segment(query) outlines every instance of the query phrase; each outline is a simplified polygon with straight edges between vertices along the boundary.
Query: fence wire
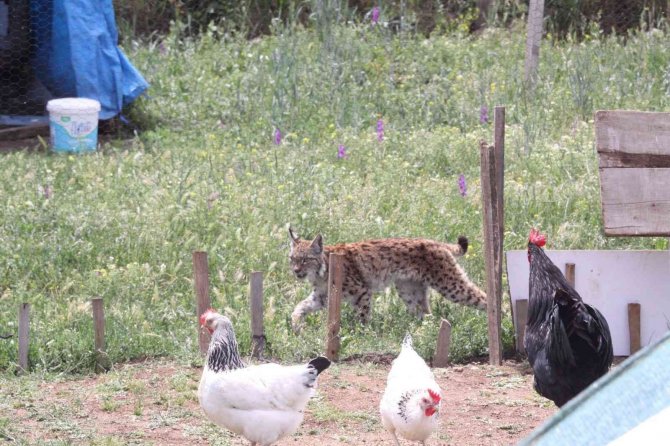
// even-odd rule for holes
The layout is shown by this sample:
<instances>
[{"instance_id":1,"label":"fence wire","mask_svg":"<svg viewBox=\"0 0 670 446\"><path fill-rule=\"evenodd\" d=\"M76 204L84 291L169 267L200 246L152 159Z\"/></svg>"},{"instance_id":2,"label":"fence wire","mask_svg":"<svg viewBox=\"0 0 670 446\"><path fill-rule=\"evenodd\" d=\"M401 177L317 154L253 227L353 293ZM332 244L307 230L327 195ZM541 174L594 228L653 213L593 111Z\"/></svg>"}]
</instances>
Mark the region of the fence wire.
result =
<instances>
[{"instance_id":1,"label":"fence wire","mask_svg":"<svg viewBox=\"0 0 670 446\"><path fill-rule=\"evenodd\" d=\"M0 0L0 117L16 115L44 115L46 102L55 97L40 80L49 63L54 2L47 0ZM246 10L243 20L250 29L267 29L259 22L288 12L273 7L274 2L225 1L185 0L113 0L120 34L123 38L160 36L169 32L171 24L176 21L188 23L194 29L206 29L206 22L235 21L237 16L230 11ZM624 34L635 29L655 27L667 22L670 17L670 0L586 0L578 2L571 0L546 0L544 12L545 30L557 36L583 32L587 28L598 28L605 34ZM427 13L431 16L423 31L430 33L440 15L449 20L482 20L471 12L478 7L495 8L496 15L517 16L525 13L523 4L528 5L528 0L465 0L449 1L444 0L436 2L417 2L415 10L409 12L419 17L418 25L423 23L421 13ZM377 2L349 1L350 8L363 14ZM292 11L311 11L318 2L297 2ZM392 8L393 2L384 2L384 8Z\"/></svg>"}]
</instances>

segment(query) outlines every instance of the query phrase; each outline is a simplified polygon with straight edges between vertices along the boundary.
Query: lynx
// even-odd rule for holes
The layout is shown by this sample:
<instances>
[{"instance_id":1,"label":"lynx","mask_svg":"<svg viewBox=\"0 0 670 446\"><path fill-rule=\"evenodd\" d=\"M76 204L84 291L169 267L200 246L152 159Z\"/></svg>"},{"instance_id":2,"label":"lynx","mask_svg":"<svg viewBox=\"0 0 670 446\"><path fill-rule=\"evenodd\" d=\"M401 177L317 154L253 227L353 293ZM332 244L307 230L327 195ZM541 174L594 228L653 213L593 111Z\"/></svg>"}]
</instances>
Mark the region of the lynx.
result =
<instances>
[{"instance_id":1,"label":"lynx","mask_svg":"<svg viewBox=\"0 0 670 446\"><path fill-rule=\"evenodd\" d=\"M448 300L486 309L486 294L470 281L456 259L467 252L468 242L465 236L458 237L458 244L450 244L424 239L393 238L324 246L321 234L317 235L312 241L302 240L289 229L290 240L290 263L293 274L300 280L306 279L313 287L312 294L296 306L292 314L293 327L297 332L305 315L323 309L327 304L328 257L330 253L342 254L344 258L343 299L353 305L361 322L365 323L370 319L372 293L380 291L393 284L410 312L420 317L429 312L428 287L433 288Z\"/></svg>"}]
</instances>

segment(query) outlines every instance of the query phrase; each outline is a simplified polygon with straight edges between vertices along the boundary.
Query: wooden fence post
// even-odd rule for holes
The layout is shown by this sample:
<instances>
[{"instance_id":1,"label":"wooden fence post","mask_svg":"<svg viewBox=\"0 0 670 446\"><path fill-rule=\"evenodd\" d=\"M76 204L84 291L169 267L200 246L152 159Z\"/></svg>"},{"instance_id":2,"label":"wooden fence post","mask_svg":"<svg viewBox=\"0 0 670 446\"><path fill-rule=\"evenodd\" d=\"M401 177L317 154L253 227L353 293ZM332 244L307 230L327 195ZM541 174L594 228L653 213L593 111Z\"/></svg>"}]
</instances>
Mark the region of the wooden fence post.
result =
<instances>
[{"instance_id":1,"label":"wooden fence post","mask_svg":"<svg viewBox=\"0 0 670 446\"><path fill-rule=\"evenodd\" d=\"M196 297L196 304L197 312L196 317L198 321L199 345L200 353L204 356L207 352L211 336L209 332L201 328L199 324L199 318L207 309L211 308L211 303L208 290L209 286L207 253L200 251L194 251L192 255L194 280L194 286Z\"/></svg>"},{"instance_id":2,"label":"wooden fence post","mask_svg":"<svg viewBox=\"0 0 670 446\"><path fill-rule=\"evenodd\" d=\"M343 281L343 255L331 253L329 256L328 296L328 318L326 348L326 356L332 361L337 361L339 357L340 341L339 330L340 332L341 310L342 287Z\"/></svg>"},{"instance_id":3,"label":"wooden fence post","mask_svg":"<svg viewBox=\"0 0 670 446\"><path fill-rule=\"evenodd\" d=\"M29 369L28 357L29 347L29 335L30 313L30 303L22 303L19 307L18 343L19 367L19 373L26 373Z\"/></svg>"},{"instance_id":4,"label":"wooden fence post","mask_svg":"<svg viewBox=\"0 0 670 446\"><path fill-rule=\"evenodd\" d=\"M502 222L498 221L499 193L498 187L500 183L498 176L502 173L498 170L503 163L496 161L496 151L493 146L489 146L486 142L482 141L480 145L481 165L481 181L482 193L484 241L484 254L486 263L488 332L490 364L495 365L502 365L501 312L502 271L502 246L501 230Z\"/></svg>"},{"instance_id":5,"label":"wooden fence post","mask_svg":"<svg viewBox=\"0 0 670 446\"><path fill-rule=\"evenodd\" d=\"M575 286L575 264L573 263L566 263L565 266L565 277L568 283L574 288Z\"/></svg>"},{"instance_id":6,"label":"wooden fence post","mask_svg":"<svg viewBox=\"0 0 670 446\"><path fill-rule=\"evenodd\" d=\"M531 89L534 87L537 75L537 69L539 62L540 45L543 32L544 0L530 0L527 24L527 33L525 63L525 82L528 83Z\"/></svg>"},{"instance_id":7,"label":"wooden fence post","mask_svg":"<svg viewBox=\"0 0 670 446\"><path fill-rule=\"evenodd\" d=\"M106 352L105 339L105 321L103 299L101 298L95 298L91 300L93 317L94 333L94 343L96 363L95 367L96 373L107 371L112 367Z\"/></svg>"},{"instance_id":8,"label":"wooden fence post","mask_svg":"<svg viewBox=\"0 0 670 446\"><path fill-rule=\"evenodd\" d=\"M437 340L437 344L433 364L434 367L446 367L449 362L449 353L451 338L451 324L446 319L442 319Z\"/></svg>"},{"instance_id":9,"label":"wooden fence post","mask_svg":"<svg viewBox=\"0 0 670 446\"><path fill-rule=\"evenodd\" d=\"M252 346L252 357L258 359L262 357L266 341L266 337L264 332L263 309L263 272L252 272L250 282L250 296L251 318Z\"/></svg>"},{"instance_id":10,"label":"wooden fence post","mask_svg":"<svg viewBox=\"0 0 670 446\"><path fill-rule=\"evenodd\" d=\"M505 131L505 106L496 106L494 110L494 132L495 170L497 186L496 196L497 200L497 222L499 239L497 242L498 253L500 265L502 267L503 242L504 238L504 153Z\"/></svg>"},{"instance_id":11,"label":"wooden fence post","mask_svg":"<svg viewBox=\"0 0 670 446\"><path fill-rule=\"evenodd\" d=\"M638 303L628 303L628 319L630 343L630 355L632 355L641 349L641 305Z\"/></svg>"},{"instance_id":12,"label":"wooden fence post","mask_svg":"<svg viewBox=\"0 0 670 446\"><path fill-rule=\"evenodd\" d=\"M514 310L515 324L515 334L516 340L515 345L517 353L521 354L525 354L524 339L527 320L528 306L528 299L520 299L516 301Z\"/></svg>"}]
</instances>

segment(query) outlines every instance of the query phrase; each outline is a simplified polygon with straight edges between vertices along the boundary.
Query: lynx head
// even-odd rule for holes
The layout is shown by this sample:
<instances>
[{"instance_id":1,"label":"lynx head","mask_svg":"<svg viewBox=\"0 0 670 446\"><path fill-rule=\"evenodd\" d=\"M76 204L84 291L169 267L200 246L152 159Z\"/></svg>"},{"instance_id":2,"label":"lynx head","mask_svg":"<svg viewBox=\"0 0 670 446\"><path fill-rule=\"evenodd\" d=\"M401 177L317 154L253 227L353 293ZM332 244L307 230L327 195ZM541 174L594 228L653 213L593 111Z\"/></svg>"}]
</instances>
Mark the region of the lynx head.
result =
<instances>
[{"instance_id":1,"label":"lynx head","mask_svg":"<svg viewBox=\"0 0 670 446\"><path fill-rule=\"evenodd\" d=\"M319 233L312 241L301 240L289 227L290 245L290 251L289 256L290 264L293 274L299 279L306 279L313 283L318 278L324 278L326 270L326 261L323 252L323 239Z\"/></svg>"}]
</instances>

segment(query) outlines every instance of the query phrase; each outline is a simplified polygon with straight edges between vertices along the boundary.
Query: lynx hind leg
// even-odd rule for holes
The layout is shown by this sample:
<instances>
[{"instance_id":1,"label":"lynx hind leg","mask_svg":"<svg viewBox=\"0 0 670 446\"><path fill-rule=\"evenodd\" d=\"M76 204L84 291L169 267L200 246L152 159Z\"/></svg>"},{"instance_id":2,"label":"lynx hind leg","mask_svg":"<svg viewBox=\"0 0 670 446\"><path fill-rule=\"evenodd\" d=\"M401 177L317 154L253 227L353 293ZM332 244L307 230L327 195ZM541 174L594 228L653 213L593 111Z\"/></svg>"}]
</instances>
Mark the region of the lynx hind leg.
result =
<instances>
[{"instance_id":1,"label":"lynx hind leg","mask_svg":"<svg viewBox=\"0 0 670 446\"><path fill-rule=\"evenodd\" d=\"M406 305L410 313L422 318L424 314L430 313L430 307L428 299L428 286L420 281L406 280L395 280L395 287L399 295Z\"/></svg>"},{"instance_id":2,"label":"lynx hind leg","mask_svg":"<svg viewBox=\"0 0 670 446\"><path fill-rule=\"evenodd\" d=\"M472 282L470 280L463 269L458 264L454 263L448 266L448 270L441 276L437 278L430 278L429 285L440 293L443 297L454 302L464 304L485 310L487 306L487 297L485 293Z\"/></svg>"}]
</instances>

